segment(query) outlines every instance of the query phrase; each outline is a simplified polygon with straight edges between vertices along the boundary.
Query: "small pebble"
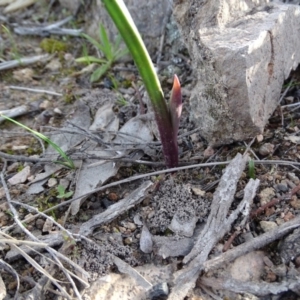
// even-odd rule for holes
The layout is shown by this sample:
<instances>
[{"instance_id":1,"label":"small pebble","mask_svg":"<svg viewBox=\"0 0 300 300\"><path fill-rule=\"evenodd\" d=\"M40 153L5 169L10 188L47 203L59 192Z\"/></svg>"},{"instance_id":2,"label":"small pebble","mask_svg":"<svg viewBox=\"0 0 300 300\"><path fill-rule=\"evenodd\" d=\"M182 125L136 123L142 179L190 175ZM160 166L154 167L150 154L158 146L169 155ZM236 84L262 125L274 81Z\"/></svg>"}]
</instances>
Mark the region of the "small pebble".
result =
<instances>
[{"instance_id":1,"label":"small pebble","mask_svg":"<svg viewBox=\"0 0 300 300\"><path fill-rule=\"evenodd\" d=\"M193 192L196 196L200 196L203 197L204 196L206 192L205 191L200 189L201 188L195 187L193 187L191 188Z\"/></svg>"},{"instance_id":2,"label":"small pebble","mask_svg":"<svg viewBox=\"0 0 300 300\"><path fill-rule=\"evenodd\" d=\"M283 218L285 222L286 220L286 222L290 220L291 220L295 217L293 213L289 211L289 212L286 213Z\"/></svg>"},{"instance_id":3,"label":"small pebble","mask_svg":"<svg viewBox=\"0 0 300 300\"><path fill-rule=\"evenodd\" d=\"M267 232L277 227L277 224L275 222L269 221L261 221L260 224L261 227L264 232Z\"/></svg>"},{"instance_id":4,"label":"small pebble","mask_svg":"<svg viewBox=\"0 0 300 300\"><path fill-rule=\"evenodd\" d=\"M264 137L263 136L261 133L259 136L258 134L256 138L258 142L262 142Z\"/></svg>"},{"instance_id":5,"label":"small pebble","mask_svg":"<svg viewBox=\"0 0 300 300\"><path fill-rule=\"evenodd\" d=\"M58 182L56 178L50 178L48 181L48 187L50 188L56 186Z\"/></svg>"},{"instance_id":6,"label":"small pebble","mask_svg":"<svg viewBox=\"0 0 300 300\"><path fill-rule=\"evenodd\" d=\"M273 267L272 271L278 276L283 277L285 277L287 272L287 266L284 264L280 264L280 265Z\"/></svg>"},{"instance_id":7,"label":"small pebble","mask_svg":"<svg viewBox=\"0 0 300 300\"><path fill-rule=\"evenodd\" d=\"M39 108L43 110L49 109L51 106L51 102L48 100L44 100L43 102L39 104Z\"/></svg>"},{"instance_id":8,"label":"small pebble","mask_svg":"<svg viewBox=\"0 0 300 300\"><path fill-rule=\"evenodd\" d=\"M130 237L128 237L124 239L124 244L127 245L133 244L132 243L132 238Z\"/></svg>"},{"instance_id":9,"label":"small pebble","mask_svg":"<svg viewBox=\"0 0 300 300\"><path fill-rule=\"evenodd\" d=\"M265 156L269 155L273 153L274 149L275 148L273 144L269 143L266 143L264 144L260 147L258 151L260 155Z\"/></svg>"},{"instance_id":10,"label":"small pebble","mask_svg":"<svg viewBox=\"0 0 300 300\"><path fill-rule=\"evenodd\" d=\"M296 173L289 172L287 175L287 177L291 180L296 184L298 184L300 180L299 179L295 174Z\"/></svg>"},{"instance_id":11,"label":"small pebble","mask_svg":"<svg viewBox=\"0 0 300 300\"><path fill-rule=\"evenodd\" d=\"M260 199L260 203L261 205L265 205L267 203L272 200L272 199L275 195L274 189L272 188L266 188L262 190L259 194Z\"/></svg>"},{"instance_id":12,"label":"small pebble","mask_svg":"<svg viewBox=\"0 0 300 300\"><path fill-rule=\"evenodd\" d=\"M126 232L126 228L122 227L123 226L118 226L118 228L121 233L125 233Z\"/></svg>"},{"instance_id":13,"label":"small pebble","mask_svg":"<svg viewBox=\"0 0 300 300\"><path fill-rule=\"evenodd\" d=\"M118 195L115 193L112 192L108 194L108 199L112 201L117 201L118 199Z\"/></svg>"},{"instance_id":14,"label":"small pebble","mask_svg":"<svg viewBox=\"0 0 300 300\"><path fill-rule=\"evenodd\" d=\"M151 213L150 211L147 217L149 219L153 218L155 214L154 210L153 212L152 210Z\"/></svg>"},{"instance_id":15,"label":"small pebble","mask_svg":"<svg viewBox=\"0 0 300 300\"><path fill-rule=\"evenodd\" d=\"M279 183L281 184L277 184L277 186L276 186L279 191L283 192L287 192L288 190L288 188L286 184Z\"/></svg>"},{"instance_id":16,"label":"small pebble","mask_svg":"<svg viewBox=\"0 0 300 300\"><path fill-rule=\"evenodd\" d=\"M295 195L293 195L292 198L291 202L290 200L290 205L295 209L299 210L300 208L300 199Z\"/></svg>"},{"instance_id":17,"label":"small pebble","mask_svg":"<svg viewBox=\"0 0 300 300\"><path fill-rule=\"evenodd\" d=\"M38 220L37 218L35 225L37 229L42 230L43 226L44 226L45 220L44 220L40 218Z\"/></svg>"},{"instance_id":18,"label":"small pebble","mask_svg":"<svg viewBox=\"0 0 300 300\"><path fill-rule=\"evenodd\" d=\"M35 216L31 213L30 213L26 215L25 218L25 219ZM34 223L35 219L31 219L33 220L27 221L27 224L31 224Z\"/></svg>"},{"instance_id":19,"label":"small pebble","mask_svg":"<svg viewBox=\"0 0 300 300\"><path fill-rule=\"evenodd\" d=\"M9 215L8 215L4 212L0 212L0 226L3 227L1 226L6 226L8 223L9 219Z\"/></svg>"},{"instance_id":20,"label":"small pebble","mask_svg":"<svg viewBox=\"0 0 300 300\"><path fill-rule=\"evenodd\" d=\"M53 112L58 115L62 115L62 111L58 108L54 108Z\"/></svg>"},{"instance_id":21,"label":"small pebble","mask_svg":"<svg viewBox=\"0 0 300 300\"><path fill-rule=\"evenodd\" d=\"M126 228L132 231L135 231L136 229L136 225L134 223L128 222L123 222L122 225Z\"/></svg>"}]
</instances>

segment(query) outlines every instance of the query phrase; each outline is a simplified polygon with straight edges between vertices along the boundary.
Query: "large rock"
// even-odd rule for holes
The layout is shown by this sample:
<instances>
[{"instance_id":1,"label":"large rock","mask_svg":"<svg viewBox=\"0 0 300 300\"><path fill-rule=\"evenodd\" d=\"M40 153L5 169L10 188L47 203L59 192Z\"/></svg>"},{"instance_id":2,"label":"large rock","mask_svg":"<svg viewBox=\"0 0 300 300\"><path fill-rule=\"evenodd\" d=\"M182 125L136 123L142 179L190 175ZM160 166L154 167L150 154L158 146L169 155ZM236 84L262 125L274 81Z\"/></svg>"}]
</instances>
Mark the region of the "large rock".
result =
<instances>
[{"instance_id":1,"label":"large rock","mask_svg":"<svg viewBox=\"0 0 300 300\"><path fill-rule=\"evenodd\" d=\"M189 0L185 1L177 0L174 10L175 17L178 22L191 56L197 82L190 99L190 116L197 126L201 126L202 135L208 140L211 145L218 145L248 138L262 132L270 116L278 104L282 84L292 69L296 68L300 60L300 6L278 3L270 3L264 0L215 0L207 1Z\"/></svg>"}]
</instances>

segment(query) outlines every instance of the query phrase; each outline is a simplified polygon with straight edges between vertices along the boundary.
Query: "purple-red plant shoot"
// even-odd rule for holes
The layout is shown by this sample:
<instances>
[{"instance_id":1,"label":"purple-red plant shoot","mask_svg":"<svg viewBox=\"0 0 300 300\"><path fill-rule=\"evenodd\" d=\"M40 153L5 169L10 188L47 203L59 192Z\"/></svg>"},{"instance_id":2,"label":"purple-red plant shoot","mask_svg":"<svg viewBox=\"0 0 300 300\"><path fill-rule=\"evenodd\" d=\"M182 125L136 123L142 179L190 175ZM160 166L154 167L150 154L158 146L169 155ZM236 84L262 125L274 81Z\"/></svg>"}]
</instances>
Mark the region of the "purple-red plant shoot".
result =
<instances>
[{"instance_id":1,"label":"purple-red plant shoot","mask_svg":"<svg viewBox=\"0 0 300 300\"><path fill-rule=\"evenodd\" d=\"M182 100L181 87L180 82L177 76L178 75L174 75L173 86L169 103L169 108L171 119L173 131L174 140L175 140L177 144L177 136L179 127L179 123L182 110Z\"/></svg>"}]
</instances>

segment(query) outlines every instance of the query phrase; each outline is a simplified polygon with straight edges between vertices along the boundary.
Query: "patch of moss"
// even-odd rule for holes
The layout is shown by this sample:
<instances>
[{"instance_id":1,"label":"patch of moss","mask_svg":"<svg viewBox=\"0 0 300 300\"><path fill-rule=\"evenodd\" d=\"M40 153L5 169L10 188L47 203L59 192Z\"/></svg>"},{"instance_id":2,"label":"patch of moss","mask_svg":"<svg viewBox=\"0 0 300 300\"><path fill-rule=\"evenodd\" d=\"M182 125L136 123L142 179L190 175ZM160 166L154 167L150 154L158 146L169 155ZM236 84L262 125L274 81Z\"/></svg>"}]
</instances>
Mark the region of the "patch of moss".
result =
<instances>
[{"instance_id":1,"label":"patch of moss","mask_svg":"<svg viewBox=\"0 0 300 300\"><path fill-rule=\"evenodd\" d=\"M37 205L38 205L38 209L39 211L43 211L52 207L58 204L59 202L59 201L56 197L57 193L56 189L53 188L48 191L48 195L42 195L36 199ZM52 210L48 212L48 215L51 215L55 220L57 219L56 217L55 210Z\"/></svg>"},{"instance_id":2,"label":"patch of moss","mask_svg":"<svg viewBox=\"0 0 300 300\"><path fill-rule=\"evenodd\" d=\"M51 54L57 52L65 52L67 49L67 44L64 42L51 38L45 38L41 41L40 45L41 49L42 49L46 52Z\"/></svg>"},{"instance_id":3,"label":"patch of moss","mask_svg":"<svg viewBox=\"0 0 300 300\"><path fill-rule=\"evenodd\" d=\"M17 171L17 172L21 172L24 168L24 165L19 165Z\"/></svg>"},{"instance_id":4,"label":"patch of moss","mask_svg":"<svg viewBox=\"0 0 300 300\"><path fill-rule=\"evenodd\" d=\"M71 104L75 102L76 98L72 93L68 93L64 95L64 100L66 104Z\"/></svg>"}]
</instances>

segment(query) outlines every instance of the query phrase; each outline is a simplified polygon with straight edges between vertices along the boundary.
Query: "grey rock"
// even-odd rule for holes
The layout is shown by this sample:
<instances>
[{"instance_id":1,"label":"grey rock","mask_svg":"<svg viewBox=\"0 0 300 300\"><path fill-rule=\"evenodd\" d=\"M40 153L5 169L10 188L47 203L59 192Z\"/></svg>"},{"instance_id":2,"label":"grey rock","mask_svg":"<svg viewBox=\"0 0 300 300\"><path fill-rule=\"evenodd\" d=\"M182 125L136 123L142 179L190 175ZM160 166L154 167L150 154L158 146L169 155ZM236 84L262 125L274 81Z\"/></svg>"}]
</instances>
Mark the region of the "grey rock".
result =
<instances>
[{"instance_id":1,"label":"grey rock","mask_svg":"<svg viewBox=\"0 0 300 300\"><path fill-rule=\"evenodd\" d=\"M212 145L218 145L238 140L243 140L261 133L270 116L277 106L283 82L289 75L291 70L296 68L300 60L300 54L298 50L300 46L299 34L300 20L299 16L300 10L299 6L276 3L272 3L268 1L240 0L225 1L221 0L203 1L190 0L188 1L176 1L174 9L174 14L188 48L192 61L197 81L190 98L190 116L192 121L202 129L201 134Z\"/></svg>"}]
</instances>

